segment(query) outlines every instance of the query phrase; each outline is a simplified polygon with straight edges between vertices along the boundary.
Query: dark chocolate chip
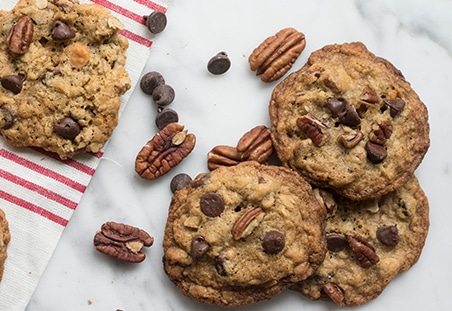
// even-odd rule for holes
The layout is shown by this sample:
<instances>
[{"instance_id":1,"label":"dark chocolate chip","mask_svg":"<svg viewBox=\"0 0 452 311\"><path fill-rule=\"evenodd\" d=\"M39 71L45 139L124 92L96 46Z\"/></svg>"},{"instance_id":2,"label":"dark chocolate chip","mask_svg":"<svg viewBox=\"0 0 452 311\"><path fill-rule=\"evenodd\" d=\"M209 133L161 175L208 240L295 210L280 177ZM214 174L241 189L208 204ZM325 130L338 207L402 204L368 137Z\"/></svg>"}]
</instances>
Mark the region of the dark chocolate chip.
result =
<instances>
[{"instance_id":1,"label":"dark chocolate chip","mask_svg":"<svg viewBox=\"0 0 452 311\"><path fill-rule=\"evenodd\" d=\"M367 157L369 161L375 164L382 162L386 157L387 155L387 151L384 146L372 142L368 140L365 146L365 149L367 153Z\"/></svg>"},{"instance_id":2,"label":"dark chocolate chip","mask_svg":"<svg viewBox=\"0 0 452 311\"><path fill-rule=\"evenodd\" d=\"M389 246L394 246L398 244L399 242L399 238L398 229L396 225L389 225L385 226L382 226L378 228L376 233L377 235L378 240L383 244Z\"/></svg>"},{"instance_id":3,"label":"dark chocolate chip","mask_svg":"<svg viewBox=\"0 0 452 311\"><path fill-rule=\"evenodd\" d=\"M23 85L24 80L26 79L25 75L10 75L3 77L1 80L1 85L6 89L14 93L14 94L18 94L21 92Z\"/></svg>"},{"instance_id":4,"label":"dark chocolate chip","mask_svg":"<svg viewBox=\"0 0 452 311\"><path fill-rule=\"evenodd\" d=\"M346 239L343 235L335 233L330 233L326 235L327 249L332 252L338 252L343 250L348 244L347 240Z\"/></svg>"},{"instance_id":5,"label":"dark chocolate chip","mask_svg":"<svg viewBox=\"0 0 452 311\"><path fill-rule=\"evenodd\" d=\"M222 197L218 194L214 192L207 192L201 197L200 202L200 206L203 213L207 216L212 217L216 217L220 215L224 211L225 205Z\"/></svg>"},{"instance_id":6,"label":"dark chocolate chip","mask_svg":"<svg viewBox=\"0 0 452 311\"><path fill-rule=\"evenodd\" d=\"M140 81L140 87L144 93L149 94L147 95L152 95L152 94L154 90L157 86L165 84L165 81L163 77L160 73L155 71L152 71L145 74L144 74Z\"/></svg>"},{"instance_id":7,"label":"dark chocolate chip","mask_svg":"<svg viewBox=\"0 0 452 311\"><path fill-rule=\"evenodd\" d=\"M285 239L284 235L280 232L275 230L270 230L264 234L262 245L264 249L267 253L274 254L276 254L282 251L285 245Z\"/></svg>"},{"instance_id":8,"label":"dark chocolate chip","mask_svg":"<svg viewBox=\"0 0 452 311\"><path fill-rule=\"evenodd\" d=\"M79 125L75 120L70 117L65 117L55 122L53 128L54 132L60 135L65 138L71 139L72 140L79 134L81 130Z\"/></svg>"},{"instance_id":9,"label":"dark chocolate chip","mask_svg":"<svg viewBox=\"0 0 452 311\"><path fill-rule=\"evenodd\" d=\"M177 112L171 109L167 108L164 108L160 110L156 116L155 122L158 129L160 130L170 123L177 122L179 121L179 118Z\"/></svg>"},{"instance_id":10,"label":"dark chocolate chip","mask_svg":"<svg viewBox=\"0 0 452 311\"><path fill-rule=\"evenodd\" d=\"M174 89L170 86L166 84L163 84L158 86L153 90L152 97L153 99L155 104L159 106L166 106L173 102L173 101L175 97L175 93Z\"/></svg>"},{"instance_id":11,"label":"dark chocolate chip","mask_svg":"<svg viewBox=\"0 0 452 311\"><path fill-rule=\"evenodd\" d=\"M65 40L75 38L76 34L67 24L62 21L58 20L57 20L53 23L51 35L53 40Z\"/></svg>"},{"instance_id":12,"label":"dark chocolate chip","mask_svg":"<svg viewBox=\"0 0 452 311\"><path fill-rule=\"evenodd\" d=\"M226 52L220 52L214 56L210 59L208 63L207 68L209 72L215 75L219 75L224 73L228 71L231 65L231 62Z\"/></svg>"},{"instance_id":13,"label":"dark chocolate chip","mask_svg":"<svg viewBox=\"0 0 452 311\"><path fill-rule=\"evenodd\" d=\"M358 125L362 122L355 108L347 103L347 101L343 98L330 98L326 101L331 112L333 117L337 117L342 124L353 127Z\"/></svg>"},{"instance_id":14,"label":"dark chocolate chip","mask_svg":"<svg viewBox=\"0 0 452 311\"><path fill-rule=\"evenodd\" d=\"M183 173L179 173L173 177L170 183L170 188L173 194L174 193L177 192L176 191L181 189L192 181L192 178L187 174Z\"/></svg>"},{"instance_id":15,"label":"dark chocolate chip","mask_svg":"<svg viewBox=\"0 0 452 311\"><path fill-rule=\"evenodd\" d=\"M210 245L206 242L204 237L200 236L196 236L192 239L191 246L191 257L192 257L194 261L198 261L206 254L210 247Z\"/></svg>"},{"instance_id":16,"label":"dark chocolate chip","mask_svg":"<svg viewBox=\"0 0 452 311\"><path fill-rule=\"evenodd\" d=\"M0 129L7 129L12 127L15 121L15 116L12 110L7 107L7 106L4 105L0 107Z\"/></svg>"},{"instance_id":17,"label":"dark chocolate chip","mask_svg":"<svg viewBox=\"0 0 452 311\"><path fill-rule=\"evenodd\" d=\"M224 265L227 261L227 258L223 255L218 255L215 259L215 268L218 274L222 276L227 276L227 272Z\"/></svg>"},{"instance_id":18,"label":"dark chocolate chip","mask_svg":"<svg viewBox=\"0 0 452 311\"><path fill-rule=\"evenodd\" d=\"M395 117L404 109L405 104L406 104L404 100L400 99L397 99L393 100L384 100L384 102L390 109L390 116L394 118Z\"/></svg>"},{"instance_id":19,"label":"dark chocolate chip","mask_svg":"<svg viewBox=\"0 0 452 311\"><path fill-rule=\"evenodd\" d=\"M167 24L167 19L166 14L160 11L154 11L148 16L144 16L145 21L147 27L151 33L156 34L160 33L166 28Z\"/></svg>"}]
</instances>

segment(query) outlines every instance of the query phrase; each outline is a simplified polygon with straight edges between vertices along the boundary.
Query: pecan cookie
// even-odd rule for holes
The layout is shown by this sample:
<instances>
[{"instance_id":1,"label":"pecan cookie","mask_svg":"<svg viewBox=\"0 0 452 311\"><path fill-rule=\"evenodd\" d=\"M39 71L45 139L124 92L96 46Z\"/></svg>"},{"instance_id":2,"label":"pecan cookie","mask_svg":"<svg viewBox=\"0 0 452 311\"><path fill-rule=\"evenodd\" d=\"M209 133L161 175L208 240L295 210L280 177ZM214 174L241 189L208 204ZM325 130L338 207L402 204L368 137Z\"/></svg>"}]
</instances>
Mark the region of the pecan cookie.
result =
<instances>
[{"instance_id":1,"label":"pecan cookie","mask_svg":"<svg viewBox=\"0 0 452 311\"><path fill-rule=\"evenodd\" d=\"M230 307L244 305L272 297L290 285L305 279L312 274L323 260L325 255L324 224L325 212L316 199L309 184L296 173L283 167L269 166L253 161L247 161L234 166L218 168L207 174L201 174L189 184L176 192L171 203L163 240L164 254L163 262L165 271L169 277L185 295L199 302Z\"/></svg>"},{"instance_id":2,"label":"pecan cookie","mask_svg":"<svg viewBox=\"0 0 452 311\"><path fill-rule=\"evenodd\" d=\"M355 43L330 45L312 53L304 67L290 75L274 89L269 107L273 143L277 154L283 164L296 170L311 183L319 187L332 188L338 193L351 199L360 200L379 197L398 188L408 180L421 162L429 147L429 129L427 109L400 71L387 61L372 54L362 43Z\"/></svg>"},{"instance_id":3,"label":"pecan cookie","mask_svg":"<svg viewBox=\"0 0 452 311\"><path fill-rule=\"evenodd\" d=\"M397 274L406 271L418 261L425 242L429 226L428 201L416 178L412 177L404 186L378 199L373 199L366 201L352 201L321 190L318 195L329 211L326 221L326 238L329 251L319 269L309 278L293 287L295 289L315 300L322 299L331 300L340 305L353 306L360 305L377 297Z\"/></svg>"},{"instance_id":4,"label":"pecan cookie","mask_svg":"<svg viewBox=\"0 0 452 311\"><path fill-rule=\"evenodd\" d=\"M10 234L9 227L4 211L0 209L0 282L3 276L4 266L5 261L7 257L7 247L11 237Z\"/></svg>"},{"instance_id":5,"label":"pecan cookie","mask_svg":"<svg viewBox=\"0 0 452 311\"><path fill-rule=\"evenodd\" d=\"M108 140L117 124L120 104L120 96L130 88L130 79L124 67L126 61L127 39L117 33L123 26L119 20L103 7L92 4L80 4L75 0L20 0L12 10L1 17L0 32L0 132L6 141L15 146L33 146L57 153L63 159L81 152L98 152Z\"/></svg>"}]
</instances>

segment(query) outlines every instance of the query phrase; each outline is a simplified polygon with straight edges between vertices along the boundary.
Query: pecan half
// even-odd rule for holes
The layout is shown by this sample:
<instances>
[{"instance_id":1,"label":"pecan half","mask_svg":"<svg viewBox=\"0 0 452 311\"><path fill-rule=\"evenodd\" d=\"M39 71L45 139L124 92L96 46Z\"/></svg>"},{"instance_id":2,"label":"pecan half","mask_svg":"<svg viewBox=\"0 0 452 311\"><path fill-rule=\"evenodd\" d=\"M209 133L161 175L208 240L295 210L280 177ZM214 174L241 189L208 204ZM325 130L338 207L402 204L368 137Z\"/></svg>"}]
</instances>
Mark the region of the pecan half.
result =
<instances>
[{"instance_id":1,"label":"pecan half","mask_svg":"<svg viewBox=\"0 0 452 311\"><path fill-rule=\"evenodd\" d=\"M180 163L194 149L196 138L194 134L188 134L183 125L179 123L170 123L154 136L141 150L136 157L135 170L142 178L152 180L157 178L169 172L174 167Z\"/></svg>"},{"instance_id":2,"label":"pecan half","mask_svg":"<svg viewBox=\"0 0 452 311\"><path fill-rule=\"evenodd\" d=\"M321 123L312 113L308 113L308 114L301 117L297 119L297 126L305 133L308 138L310 138L315 146L319 147L325 143L327 139L327 134L326 130L327 130L326 126Z\"/></svg>"},{"instance_id":3,"label":"pecan half","mask_svg":"<svg viewBox=\"0 0 452 311\"><path fill-rule=\"evenodd\" d=\"M29 16L22 16L17 22L11 29L8 34L6 38L6 42L8 46L10 51L17 54L24 54L28 50L30 45L32 41L34 29L33 23Z\"/></svg>"},{"instance_id":4,"label":"pecan half","mask_svg":"<svg viewBox=\"0 0 452 311\"><path fill-rule=\"evenodd\" d=\"M119 260L134 263L138 263L143 261L146 256L141 250L143 246L148 247L152 245L154 240L148 233L141 229L129 225L112 222L106 222L101 226L101 230L95 234L93 242L96 249L100 252Z\"/></svg>"},{"instance_id":5,"label":"pecan half","mask_svg":"<svg viewBox=\"0 0 452 311\"><path fill-rule=\"evenodd\" d=\"M247 207L244 211L240 216L232 227L231 232L235 240L238 240L247 236L251 234L253 230L257 227L264 217L265 215L264 211L259 207Z\"/></svg>"},{"instance_id":6,"label":"pecan half","mask_svg":"<svg viewBox=\"0 0 452 311\"><path fill-rule=\"evenodd\" d=\"M364 238L352 232L346 234L347 240L351 249L355 255L360 264L364 268L368 268L375 264L379 262L379 258L376 252L374 247Z\"/></svg>"},{"instance_id":7,"label":"pecan half","mask_svg":"<svg viewBox=\"0 0 452 311\"><path fill-rule=\"evenodd\" d=\"M344 306L344 294L342 290L337 284L333 283L329 282L331 283L326 283L322 288L323 292L337 305L340 306Z\"/></svg>"},{"instance_id":8,"label":"pecan half","mask_svg":"<svg viewBox=\"0 0 452 311\"><path fill-rule=\"evenodd\" d=\"M282 77L291 67L306 46L306 42L304 34L292 28L285 28L276 33L274 36L269 37L262 42L258 47L254 49L248 60L252 71L256 71L256 75L261 75L261 80L265 82L270 82L275 81Z\"/></svg>"},{"instance_id":9,"label":"pecan half","mask_svg":"<svg viewBox=\"0 0 452 311\"><path fill-rule=\"evenodd\" d=\"M273 146L270 134L270 129L263 125L260 125L253 128L249 131L243 135L237 144L237 151L241 153L242 160L252 160L256 161L260 163L264 163L270 156L273 152Z\"/></svg>"},{"instance_id":10,"label":"pecan half","mask_svg":"<svg viewBox=\"0 0 452 311\"><path fill-rule=\"evenodd\" d=\"M241 154L237 150L237 148L225 145L220 145L214 147L208 154L207 165L209 170L213 170L219 167L224 166L234 166L242 161Z\"/></svg>"}]
</instances>

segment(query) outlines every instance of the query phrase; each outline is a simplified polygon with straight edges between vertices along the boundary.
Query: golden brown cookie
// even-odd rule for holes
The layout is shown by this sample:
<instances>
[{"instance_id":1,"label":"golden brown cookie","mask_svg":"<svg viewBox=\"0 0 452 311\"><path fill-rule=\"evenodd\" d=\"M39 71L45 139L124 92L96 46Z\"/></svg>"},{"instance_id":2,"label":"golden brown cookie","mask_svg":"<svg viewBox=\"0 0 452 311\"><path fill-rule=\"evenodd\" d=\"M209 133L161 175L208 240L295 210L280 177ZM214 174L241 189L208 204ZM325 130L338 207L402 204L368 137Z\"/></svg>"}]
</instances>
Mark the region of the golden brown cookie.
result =
<instances>
[{"instance_id":1,"label":"golden brown cookie","mask_svg":"<svg viewBox=\"0 0 452 311\"><path fill-rule=\"evenodd\" d=\"M118 34L118 30L123 29L123 24L105 8L94 4L80 4L75 0L20 0L12 10L1 17L0 32L0 132L6 141L15 146L33 146L57 153L63 159L81 152L98 152L108 140L117 124L120 104L120 96L130 88L130 81L124 66L126 62L127 39Z\"/></svg>"},{"instance_id":2,"label":"golden brown cookie","mask_svg":"<svg viewBox=\"0 0 452 311\"><path fill-rule=\"evenodd\" d=\"M416 178L412 177L404 186L378 199L357 202L333 195L323 190L319 191L319 197L329 211L326 221L326 238L329 251L319 269L311 277L292 288L316 300L320 299L333 300L337 305L353 306L360 305L377 297L397 274L406 271L419 260L427 235L429 224L429 208L428 201Z\"/></svg>"},{"instance_id":3,"label":"golden brown cookie","mask_svg":"<svg viewBox=\"0 0 452 311\"><path fill-rule=\"evenodd\" d=\"M1 281L3 274L4 269L5 261L7 257L7 247L9 243L11 237L10 234L9 227L4 211L0 209L0 281Z\"/></svg>"},{"instance_id":4,"label":"golden brown cookie","mask_svg":"<svg viewBox=\"0 0 452 311\"><path fill-rule=\"evenodd\" d=\"M165 271L169 277L185 295L199 302L230 307L244 305L272 297L294 283L305 279L312 274L323 260L326 251L323 227L325 212L316 199L309 184L296 173L283 167L269 166L250 161L230 167L220 167L207 174L199 176L188 185L175 192L170 208L163 241L164 253L163 263Z\"/></svg>"},{"instance_id":5,"label":"golden brown cookie","mask_svg":"<svg viewBox=\"0 0 452 311\"><path fill-rule=\"evenodd\" d=\"M427 109L400 71L387 61L371 53L362 43L354 43L329 45L312 53L304 67L290 75L274 88L269 108L272 137L277 154L283 164L296 170L311 183L319 187L333 189L338 193L351 199L360 200L379 197L398 188L408 180L421 162L429 146L429 129Z\"/></svg>"}]
</instances>

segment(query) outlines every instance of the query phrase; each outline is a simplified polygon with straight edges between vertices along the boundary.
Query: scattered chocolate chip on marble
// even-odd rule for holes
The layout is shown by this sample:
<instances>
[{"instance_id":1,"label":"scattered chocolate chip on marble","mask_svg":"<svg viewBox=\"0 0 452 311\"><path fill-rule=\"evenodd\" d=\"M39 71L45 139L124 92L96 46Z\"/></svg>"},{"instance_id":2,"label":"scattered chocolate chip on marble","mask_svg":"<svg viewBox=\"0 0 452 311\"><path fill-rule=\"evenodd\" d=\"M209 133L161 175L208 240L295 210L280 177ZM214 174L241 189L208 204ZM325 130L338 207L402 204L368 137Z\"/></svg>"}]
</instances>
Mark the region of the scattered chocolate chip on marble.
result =
<instances>
[{"instance_id":1,"label":"scattered chocolate chip on marble","mask_svg":"<svg viewBox=\"0 0 452 311\"><path fill-rule=\"evenodd\" d=\"M152 97L153 99L155 104L159 106L166 106L172 103L175 97L175 92L173 88L169 85L167 84L164 84L157 86L152 93Z\"/></svg>"},{"instance_id":2,"label":"scattered chocolate chip on marble","mask_svg":"<svg viewBox=\"0 0 452 311\"><path fill-rule=\"evenodd\" d=\"M179 117L176 111L172 109L168 108L161 108L163 109L159 109L157 114L155 120L156 125L159 130L163 129L164 127L170 123L179 121Z\"/></svg>"},{"instance_id":3,"label":"scattered chocolate chip on marble","mask_svg":"<svg viewBox=\"0 0 452 311\"><path fill-rule=\"evenodd\" d=\"M166 28L167 24L167 19L166 14L160 11L153 11L152 13L147 16L144 16L145 21L147 27L151 33L156 34L160 33Z\"/></svg>"},{"instance_id":4,"label":"scattered chocolate chip on marble","mask_svg":"<svg viewBox=\"0 0 452 311\"><path fill-rule=\"evenodd\" d=\"M157 86L165 84L165 80L161 74L159 72L155 71L150 71L143 75L140 81L140 87L145 94L151 95Z\"/></svg>"},{"instance_id":5,"label":"scattered chocolate chip on marble","mask_svg":"<svg viewBox=\"0 0 452 311\"><path fill-rule=\"evenodd\" d=\"M219 52L214 56L210 59L207 65L207 68L209 72L215 75L219 75L223 74L228 71L231 65L231 62L226 52Z\"/></svg>"},{"instance_id":6,"label":"scattered chocolate chip on marble","mask_svg":"<svg viewBox=\"0 0 452 311\"><path fill-rule=\"evenodd\" d=\"M170 183L170 188L173 194L174 193L177 192L176 191L181 189L192 181L192 179L188 174L184 173L179 173L173 177Z\"/></svg>"}]
</instances>

